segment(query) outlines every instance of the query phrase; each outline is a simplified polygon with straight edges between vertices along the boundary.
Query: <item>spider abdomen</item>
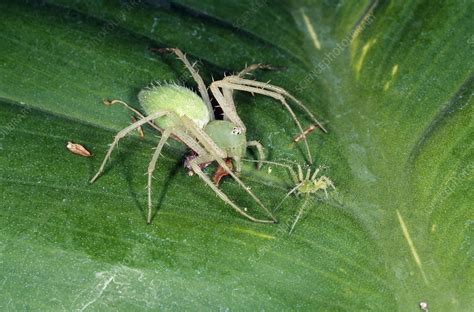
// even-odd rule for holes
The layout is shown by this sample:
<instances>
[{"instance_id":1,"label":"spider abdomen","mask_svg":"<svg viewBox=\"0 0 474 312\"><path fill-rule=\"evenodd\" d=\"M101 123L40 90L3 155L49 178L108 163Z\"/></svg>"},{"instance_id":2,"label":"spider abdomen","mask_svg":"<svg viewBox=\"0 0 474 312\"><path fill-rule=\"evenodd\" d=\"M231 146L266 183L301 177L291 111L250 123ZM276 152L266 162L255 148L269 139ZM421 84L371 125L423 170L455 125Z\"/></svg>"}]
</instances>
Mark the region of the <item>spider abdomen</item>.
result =
<instances>
[{"instance_id":1,"label":"spider abdomen","mask_svg":"<svg viewBox=\"0 0 474 312\"><path fill-rule=\"evenodd\" d=\"M138 98L140 103L147 115L160 111L168 111L173 112L180 117L184 115L190 118L202 129L210 121L210 113L202 99L195 93L191 90L185 87L173 84L167 84L165 85L155 86L143 89L138 95ZM168 116L164 116L153 120L160 128L165 129L176 125L174 120Z\"/></svg>"}]
</instances>

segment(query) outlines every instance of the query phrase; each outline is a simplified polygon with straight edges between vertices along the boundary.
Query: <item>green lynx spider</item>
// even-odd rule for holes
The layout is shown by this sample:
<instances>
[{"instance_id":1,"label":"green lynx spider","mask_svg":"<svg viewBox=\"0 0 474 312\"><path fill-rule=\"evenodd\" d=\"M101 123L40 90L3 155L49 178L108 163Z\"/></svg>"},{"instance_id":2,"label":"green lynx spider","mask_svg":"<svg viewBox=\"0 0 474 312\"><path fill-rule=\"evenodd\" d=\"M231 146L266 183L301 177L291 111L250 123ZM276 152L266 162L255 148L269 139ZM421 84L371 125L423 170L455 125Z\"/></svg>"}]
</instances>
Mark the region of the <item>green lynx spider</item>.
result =
<instances>
[{"instance_id":1,"label":"green lynx spider","mask_svg":"<svg viewBox=\"0 0 474 312\"><path fill-rule=\"evenodd\" d=\"M259 160L259 164L264 164L273 165L285 168L289 171L294 186L291 188L274 210L275 212L291 194L302 195L304 196L304 201L297 215L290 228L289 233L290 235L292 233L297 223L303 215L304 211L309 200L312 195L322 191L325 193L326 199L328 196L328 188L336 189L333 183L327 176L317 176L324 167L322 166L317 167L313 173L309 167L304 176L302 166L296 163L296 172L293 166L273 161ZM245 160L249 162L254 162L254 160Z\"/></svg>"},{"instance_id":2,"label":"green lynx spider","mask_svg":"<svg viewBox=\"0 0 474 312\"><path fill-rule=\"evenodd\" d=\"M201 97L189 89L173 84L154 85L141 91L138 96L141 105L146 114L143 114L121 101L116 100L109 103L120 103L135 113L139 120L118 132L105 157L96 175L91 180L91 184L99 177L118 142L129 133L146 123L161 132L161 138L155 150L148 167L148 206L147 223L151 223L152 217L152 180L155 167L164 144L170 137L183 143L196 153L197 157L191 160L189 164L192 169L221 199L239 213L254 222L267 223L276 223L276 219L251 190L238 178L241 168L241 161L248 147L255 147L259 155L259 160L264 160L263 147L258 141L246 141L246 127L237 113L233 99L233 91L237 90L269 96L280 101L295 122L300 132L304 135L301 125L292 109L287 103L285 97L289 98L294 102L315 122L324 130L313 114L300 102L283 89L270 84L241 78L254 70L267 67L258 63L249 66L236 75L228 76L221 80L212 82L209 89L224 113L224 120L216 120L206 87L202 78L179 49L168 48L160 50L175 53L189 71L197 84ZM200 164L205 164L213 161L217 162L253 199L269 216L270 220L258 219L250 215L238 206L219 189L200 168ZM236 173L232 172L224 161L229 158L233 160ZM304 138L309 159L311 162L311 155L306 138Z\"/></svg>"}]
</instances>

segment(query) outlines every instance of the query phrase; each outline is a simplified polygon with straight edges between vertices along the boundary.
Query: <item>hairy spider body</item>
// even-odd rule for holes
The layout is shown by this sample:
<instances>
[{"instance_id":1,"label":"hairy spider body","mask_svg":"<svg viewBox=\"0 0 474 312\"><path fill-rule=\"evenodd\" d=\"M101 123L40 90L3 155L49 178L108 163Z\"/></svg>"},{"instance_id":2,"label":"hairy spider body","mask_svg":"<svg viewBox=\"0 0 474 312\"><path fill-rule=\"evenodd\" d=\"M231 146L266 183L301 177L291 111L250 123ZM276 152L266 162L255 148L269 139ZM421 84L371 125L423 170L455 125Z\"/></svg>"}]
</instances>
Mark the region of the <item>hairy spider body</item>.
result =
<instances>
[{"instance_id":1,"label":"hairy spider body","mask_svg":"<svg viewBox=\"0 0 474 312\"><path fill-rule=\"evenodd\" d=\"M327 195L327 190L329 187L333 187L333 185L332 181L328 178L324 176L322 176L318 178L314 178L313 180L309 179L304 179L301 181L299 181L299 186L296 192L299 194L314 194L322 190L326 193L326 197Z\"/></svg>"},{"instance_id":2,"label":"hairy spider body","mask_svg":"<svg viewBox=\"0 0 474 312\"><path fill-rule=\"evenodd\" d=\"M173 84L169 84L167 85L162 85L149 87L144 89L139 92L138 97L140 104L148 116L149 115L158 111L165 111L174 112L177 116L181 117L185 115L191 119L202 129L211 119L210 113L201 97L191 90L185 87ZM169 116L163 116L153 120L153 122L163 130L175 126L175 127L180 125Z\"/></svg>"},{"instance_id":3,"label":"hairy spider body","mask_svg":"<svg viewBox=\"0 0 474 312\"><path fill-rule=\"evenodd\" d=\"M254 222L273 223L277 221L270 211L265 207L254 193L239 179L238 174L241 169L241 161L248 147L252 147L257 149L259 161L264 159L263 147L258 141L246 141L246 127L237 113L233 98L233 91L237 90L269 96L281 102L297 126L304 140L310 161L311 155L304 131L292 108L287 104L285 97L292 99L316 123L320 125L312 113L300 102L283 89L266 83L245 79L240 77L258 68L266 68L265 65L258 64L249 66L238 74L211 83L209 89L223 112L223 120L216 120L206 87L201 77L179 49L162 49L175 53L192 75L198 86L200 96L185 87L174 84L155 85L144 89L139 93L138 98L145 114L141 113L124 102L118 100L110 101L104 101L105 104L121 104L135 113L139 120L117 133L98 171L91 181L95 181L103 171L108 160L114 148L122 138L132 131L146 124L161 132L161 137L149 164L147 173L148 177L148 208L147 223L152 221L152 180L154 171L163 146L170 137L181 142L191 149L195 155L188 157L186 166L199 176L221 199L239 213ZM272 219L268 220L258 219L248 214L246 209L242 209L238 206L212 182L202 170L206 165L216 161L222 170L219 175L230 175L254 200L267 214ZM235 174L228 164L229 159L234 161Z\"/></svg>"},{"instance_id":4,"label":"hairy spider body","mask_svg":"<svg viewBox=\"0 0 474 312\"><path fill-rule=\"evenodd\" d=\"M304 197L304 201L295 219L290 228L289 233L292 233L296 224L302 216L309 200L310 196L322 191L325 193L325 197L328 198L328 189L330 188L335 189L334 183L327 176L317 176L323 168L322 166L318 167L312 172L310 168L308 168L304 176L302 166L298 164L296 164L296 171L293 166L277 162L271 161L261 160L260 163L278 166L287 169L292 179L293 185L292 187L277 206L275 209L276 211L290 195L293 194ZM255 162L252 160L248 160L246 161Z\"/></svg>"},{"instance_id":5,"label":"hairy spider body","mask_svg":"<svg viewBox=\"0 0 474 312\"><path fill-rule=\"evenodd\" d=\"M225 154L222 158L231 158L234 162L237 173L241 170L241 160L244 156L247 148L247 143L246 136L242 129L230 121L224 120L215 120L212 112L209 111L201 97L191 90L182 86L171 84L165 85L155 86L141 90L138 96L140 104L148 115L160 111L166 111L175 113L175 115L169 115L158 117L152 121L163 130L180 126L180 121L176 119L176 116L181 117L185 115L190 118L193 122L209 136L212 140Z\"/></svg>"},{"instance_id":6,"label":"hairy spider body","mask_svg":"<svg viewBox=\"0 0 474 312\"><path fill-rule=\"evenodd\" d=\"M321 191L325 193L326 199L328 196L328 192L326 191L330 188L336 189L333 183L327 176L318 176L319 172L323 168L321 167L316 168L312 174L310 168L307 169L306 176L303 176L303 171L300 165L297 165L297 170L298 174L296 174L292 167L288 167L294 183L295 185L286 195L277 208L281 205L286 198L294 192L298 195L304 195L304 201L295 219L290 228L289 233L291 234L300 218L302 217L307 204L311 194L315 194Z\"/></svg>"}]
</instances>

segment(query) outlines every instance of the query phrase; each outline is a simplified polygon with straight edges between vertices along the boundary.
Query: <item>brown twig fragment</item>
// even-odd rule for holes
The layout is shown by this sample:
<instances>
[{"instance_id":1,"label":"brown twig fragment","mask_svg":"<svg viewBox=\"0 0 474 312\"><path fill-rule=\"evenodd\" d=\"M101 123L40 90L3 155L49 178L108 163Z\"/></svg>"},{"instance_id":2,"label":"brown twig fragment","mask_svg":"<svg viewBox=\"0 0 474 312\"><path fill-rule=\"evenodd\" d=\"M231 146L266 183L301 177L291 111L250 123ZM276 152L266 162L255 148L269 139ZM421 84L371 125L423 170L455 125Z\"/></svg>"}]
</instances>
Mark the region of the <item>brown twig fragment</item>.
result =
<instances>
[{"instance_id":1,"label":"brown twig fragment","mask_svg":"<svg viewBox=\"0 0 474 312\"><path fill-rule=\"evenodd\" d=\"M302 139L308 134L310 133L317 128L321 128L320 126L316 124L313 124L311 125L303 131L303 133L298 134L293 140L294 143L297 143Z\"/></svg>"}]
</instances>

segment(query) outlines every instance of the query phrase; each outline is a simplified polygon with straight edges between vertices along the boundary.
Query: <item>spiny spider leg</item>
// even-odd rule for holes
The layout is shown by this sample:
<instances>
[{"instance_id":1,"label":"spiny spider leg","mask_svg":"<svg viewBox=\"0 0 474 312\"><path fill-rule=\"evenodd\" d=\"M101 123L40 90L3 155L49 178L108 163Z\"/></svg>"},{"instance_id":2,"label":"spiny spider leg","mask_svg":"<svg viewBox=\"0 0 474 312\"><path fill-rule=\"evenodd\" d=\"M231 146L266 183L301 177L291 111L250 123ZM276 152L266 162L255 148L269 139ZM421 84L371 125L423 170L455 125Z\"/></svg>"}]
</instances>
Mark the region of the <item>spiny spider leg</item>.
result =
<instances>
[{"instance_id":1,"label":"spiny spider leg","mask_svg":"<svg viewBox=\"0 0 474 312\"><path fill-rule=\"evenodd\" d=\"M257 169L260 170L263 164L262 161L265 160L265 157L263 145L259 142L254 140L252 141L247 142L247 147L255 147L258 153L258 158Z\"/></svg>"},{"instance_id":2,"label":"spiny spider leg","mask_svg":"<svg viewBox=\"0 0 474 312\"><path fill-rule=\"evenodd\" d=\"M301 166L298 165L298 175L290 165L288 165L276 162L264 160L257 160L243 159L243 161L250 162L257 162L260 164L266 164L278 166L285 168L289 171L295 185L284 197L280 202L273 210L273 212L275 212L280 208L283 203L289 196L297 191L302 186L304 182L302 178ZM301 177L300 178L297 176L299 175Z\"/></svg>"},{"instance_id":3,"label":"spiny spider leg","mask_svg":"<svg viewBox=\"0 0 474 312\"><path fill-rule=\"evenodd\" d=\"M258 69L266 69L271 70L275 70L279 69L275 67L267 64L262 64L258 63L260 64L252 64L248 66L239 72L236 76L238 77L242 77Z\"/></svg>"},{"instance_id":4,"label":"spiny spider leg","mask_svg":"<svg viewBox=\"0 0 474 312\"><path fill-rule=\"evenodd\" d=\"M183 124L197 139L214 157L218 164L245 190L257 203L262 209L264 209L273 221L277 222L276 218L272 214L260 200L254 194L234 173L225 163L222 157L225 157L225 153L215 144L203 130L197 127L191 119L185 115L180 118Z\"/></svg>"},{"instance_id":5,"label":"spiny spider leg","mask_svg":"<svg viewBox=\"0 0 474 312\"><path fill-rule=\"evenodd\" d=\"M304 202L297 216L290 229L289 233L290 235L293 231L295 226L303 214L305 208L308 202L309 198L309 194L307 194L306 193Z\"/></svg>"},{"instance_id":6,"label":"spiny spider leg","mask_svg":"<svg viewBox=\"0 0 474 312\"><path fill-rule=\"evenodd\" d=\"M204 155L206 156L201 156L194 159L190 162L190 164L194 172L219 196L224 202L228 204L236 211L240 214L244 216L254 222L263 223L275 223L275 220L267 220L257 219L251 216L241 209L230 200L219 188L215 186L206 174L204 174L199 166L199 163L205 163L213 160L213 157L210 155Z\"/></svg>"},{"instance_id":7,"label":"spiny spider leg","mask_svg":"<svg viewBox=\"0 0 474 312\"><path fill-rule=\"evenodd\" d=\"M302 186L303 182L303 181L298 184L286 194L280 202L275 208L273 211L276 212L287 198L292 194L294 193Z\"/></svg>"},{"instance_id":8,"label":"spiny spider leg","mask_svg":"<svg viewBox=\"0 0 474 312\"><path fill-rule=\"evenodd\" d=\"M142 119L145 118L144 115L137 110L132 107L125 102L120 100L110 100L112 101L107 100L103 100L104 104L108 106L110 106L116 104L121 104L126 108L130 110L140 118ZM150 120L147 124L149 125L158 131L162 132L160 131L163 131L153 123Z\"/></svg>"},{"instance_id":9,"label":"spiny spider leg","mask_svg":"<svg viewBox=\"0 0 474 312\"><path fill-rule=\"evenodd\" d=\"M312 176L311 175L311 180L315 180L315 179L317 176L320 170L320 167L316 168L316 169Z\"/></svg>"},{"instance_id":10,"label":"spiny spider leg","mask_svg":"<svg viewBox=\"0 0 474 312\"><path fill-rule=\"evenodd\" d=\"M304 181L303 174L303 172L301 167L299 164L297 165L298 175L299 181L302 182Z\"/></svg>"},{"instance_id":11,"label":"spiny spider leg","mask_svg":"<svg viewBox=\"0 0 474 312\"><path fill-rule=\"evenodd\" d=\"M275 92L284 96L287 97L294 102L309 115L311 119L320 127L322 131L326 133L328 132L309 109L301 102L284 89L280 87L272 85L268 83L252 80L246 79L236 76L228 76L223 79L234 83L243 85L252 86Z\"/></svg>"},{"instance_id":12,"label":"spiny spider leg","mask_svg":"<svg viewBox=\"0 0 474 312\"><path fill-rule=\"evenodd\" d=\"M166 128L162 133L162 135L149 164L147 172L148 176L148 183L147 187L148 191L148 204L147 223L150 224L152 219L152 185L153 173L156 167L156 164L160 155L162 149L165 143L170 136L172 132L172 128Z\"/></svg>"},{"instance_id":13,"label":"spiny spider leg","mask_svg":"<svg viewBox=\"0 0 474 312\"><path fill-rule=\"evenodd\" d=\"M218 196L238 212L254 222L267 223L273 223L277 220L262 220L254 218L243 211L235 204L211 182L209 178L204 174L199 166L200 163L212 162L214 160L218 161L223 159L219 155L223 151L218 152L218 147L213 148L211 147L214 143L210 138L206 145L202 144L210 151L209 155L201 146L202 154L192 161L190 163L192 169L196 173L204 180ZM168 128L163 133L157 148L156 149L148 168L148 211L147 222L150 223L152 218L152 195L151 191L152 181L152 175L155 169L156 163L164 144L169 137L177 132L177 128ZM169 113L174 117L176 121L180 121L183 126L187 129L199 140L200 136L205 132L200 133L202 130L195 125L193 121L186 116L179 118L175 113ZM181 137L182 141L188 146L200 146L199 144L195 139L188 135L187 137ZM242 183L243 187L247 190L244 184L237 178L236 180ZM212 183L211 187L208 182ZM204 176L207 179L203 179Z\"/></svg>"},{"instance_id":14,"label":"spiny spider leg","mask_svg":"<svg viewBox=\"0 0 474 312\"><path fill-rule=\"evenodd\" d=\"M214 95L219 104L223 109L225 111L223 106L226 106L226 102L221 103L222 99L220 99L216 91L219 87L223 89L230 88L230 89L243 91L265 95L273 98L281 102L281 103L287 110L301 133L303 134L309 162L312 163L312 158L308 143L304 135L304 131L298 119L291 108L286 101L283 95L279 94L279 93L266 90L260 88L233 83L227 80L228 76L222 80L213 82L210 87L211 91ZM228 116L231 121L237 124L237 121L235 121Z\"/></svg>"},{"instance_id":15,"label":"spiny spider leg","mask_svg":"<svg viewBox=\"0 0 474 312\"><path fill-rule=\"evenodd\" d=\"M110 101L108 100L104 100L104 104L106 105L121 104L125 107L133 112L141 119L145 118L143 114L126 103L120 100L114 100ZM182 141L183 138L190 138L188 134L184 131L181 131L177 129L175 129L173 134L171 135L174 139L178 141ZM191 144L187 146L198 154L201 154L205 152L199 144L192 144L196 142L190 140ZM147 124L153 127L153 128L161 133L164 130L157 126L151 121L150 120Z\"/></svg>"},{"instance_id":16,"label":"spiny spider leg","mask_svg":"<svg viewBox=\"0 0 474 312\"><path fill-rule=\"evenodd\" d=\"M256 149L257 153L257 170L260 170L263 164L261 161L266 159L265 158L264 149L262 144L257 141L248 141L247 144L247 148L253 147ZM224 169L219 166L214 175L213 180L214 184L219 187L219 182L222 178L223 177L228 175L228 174ZM233 170L231 162L229 166L229 163L230 159L226 159L226 163L231 170ZM240 174L241 167L240 165L237 169L236 167L236 174ZM241 159L244 160L246 159Z\"/></svg>"},{"instance_id":17,"label":"spiny spider leg","mask_svg":"<svg viewBox=\"0 0 474 312\"><path fill-rule=\"evenodd\" d=\"M251 73L253 71L259 69L268 69L272 70L277 68L275 68L269 65L263 64L252 64L241 70L237 75L238 77L242 77L246 75ZM231 89L222 89L222 94L228 105L232 107L235 112L235 104L233 98L233 90ZM228 118L225 116L224 114L224 118Z\"/></svg>"},{"instance_id":18,"label":"spiny spider leg","mask_svg":"<svg viewBox=\"0 0 474 312\"><path fill-rule=\"evenodd\" d=\"M173 137L177 137L179 141L183 142L183 143L197 154L202 155L207 153L204 148L189 135L185 130L177 129L175 128L172 135Z\"/></svg>"},{"instance_id":19,"label":"spiny spider leg","mask_svg":"<svg viewBox=\"0 0 474 312\"><path fill-rule=\"evenodd\" d=\"M285 168L289 171L294 184L298 184L303 181L299 181L298 177L292 166L285 164L272 161L264 160L257 160L247 159L243 159L243 161L250 162L256 162L262 164L266 164L278 166Z\"/></svg>"},{"instance_id":20,"label":"spiny spider leg","mask_svg":"<svg viewBox=\"0 0 474 312\"><path fill-rule=\"evenodd\" d=\"M185 55L180 49L174 48L162 48L157 51L164 52L173 52L177 57L177 58L183 62L185 66L191 74L196 83L197 83L200 94L205 103L208 108L210 116L210 120L214 120L213 108L210 100L208 95L206 86L202 78L199 74L189 62Z\"/></svg>"},{"instance_id":21,"label":"spiny spider leg","mask_svg":"<svg viewBox=\"0 0 474 312\"><path fill-rule=\"evenodd\" d=\"M117 143L130 132L136 129L142 125L150 121L162 116L169 114L170 112L162 111L160 112L156 112L144 118L139 120L118 132L114 139L113 143L111 144L105 157L98 171L95 176L91 179L90 183L93 183L99 176L103 171L108 160L109 159L114 148Z\"/></svg>"},{"instance_id":22,"label":"spiny spider leg","mask_svg":"<svg viewBox=\"0 0 474 312\"><path fill-rule=\"evenodd\" d=\"M227 98L220 90L218 86L215 85L216 82L212 82L210 86L211 92L221 108L224 114L225 119L229 120L242 129L243 132L246 132L246 127L238 115L235 106L234 102L232 98L232 94L227 94Z\"/></svg>"},{"instance_id":23,"label":"spiny spider leg","mask_svg":"<svg viewBox=\"0 0 474 312\"><path fill-rule=\"evenodd\" d=\"M241 70L237 75L237 77L242 77L250 73L255 70L260 69L265 69L274 70L278 69L270 65L264 64L252 64ZM222 89L222 94L228 103L233 109L235 112L235 104L233 98L233 90L231 89Z\"/></svg>"}]
</instances>

